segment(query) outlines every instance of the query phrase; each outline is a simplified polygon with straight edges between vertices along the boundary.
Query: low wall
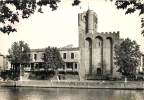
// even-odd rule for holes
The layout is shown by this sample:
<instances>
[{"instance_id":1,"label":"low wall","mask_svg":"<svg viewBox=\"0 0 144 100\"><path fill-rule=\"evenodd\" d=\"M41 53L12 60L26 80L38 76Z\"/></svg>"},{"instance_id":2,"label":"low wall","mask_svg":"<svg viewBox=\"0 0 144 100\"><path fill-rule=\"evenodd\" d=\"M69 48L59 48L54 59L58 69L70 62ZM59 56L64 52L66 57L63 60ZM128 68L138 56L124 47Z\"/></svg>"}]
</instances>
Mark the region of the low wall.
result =
<instances>
[{"instance_id":1,"label":"low wall","mask_svg":"<svg viewBox=\"0 0 144 100\"><path fill-rule=\"evenodd\" d=\"M102 89L144 89L144 82L140 81L142 82L130 81L130 82L114 81L46 81L42 80L40 81L36 81L32 80L34 81L17 81L1 82L0 86L10 86L25 87L40 87L55 88L87 88Z\"/></svg>"}]
</instances>

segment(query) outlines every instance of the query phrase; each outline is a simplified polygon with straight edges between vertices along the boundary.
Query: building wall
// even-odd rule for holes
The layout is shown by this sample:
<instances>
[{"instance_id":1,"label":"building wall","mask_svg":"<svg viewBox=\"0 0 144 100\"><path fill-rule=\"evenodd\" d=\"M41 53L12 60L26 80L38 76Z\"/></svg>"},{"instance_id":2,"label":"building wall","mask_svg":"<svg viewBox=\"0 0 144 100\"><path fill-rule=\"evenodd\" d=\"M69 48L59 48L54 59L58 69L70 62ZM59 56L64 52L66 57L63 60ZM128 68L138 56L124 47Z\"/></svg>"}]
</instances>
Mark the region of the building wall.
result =
<instances>
[{"instance_id":1,"label":"building wall","mask_svg":"<svg viewBox=\"0 0 144 100\"><path fill-rule=\"evenodd\" d=\"M79 48L63 48L65 49L61 49L60 52L62 59L66 62L79 62L80 57L79 54ZM74 58L71 58L71 54L73 53L74 54ZM66 53L66 60L64 57L64 53Z\"/></svg>"},{"instance_id":2,"label":"building wall","mask_svg":"<svg viewBox=\"0 0 144 100\"><path fill-rule=\"evenodd\" d=\"M141 54L139 64L137 68L137 71L135 72L140 73L144 73L144 54Z\"/></svg>"},{"instance_id":3,"label":"building wall","mask_svg":"<svg viewBox=\"0 0 144 100\"><path fill-rule=\"evenodd\" d=\"M79 53L79 48L62 48L64 49L60 49L60 53L62 58L65 63L65 70L67 71L71 70L72 71L79 71L80 64L79 63L80 56ZM72 68L68 68L70 67L67 65L71 64ZM66 53L66 59L64 56Z\"/></svg>"},{"instance_id":4,"label":"building wall","mask_svg":"<svg viewBox=\"0 0 144 100\"><path fill-rule=\"evenodd\" d=\"M8 68L8 60L4 55L0 54L0 70L3 70Z\"/></svg>"},{"instance_id":5,"label":"building wall","mask_svg":"<svg viewBox=\"0 0 144 100\"><path fill-rule=\"evenodd\" d=\"M80 56L80 69L81 79L85 79L87 75L106 74L110 74L112 75L116 74L116 70L114 66L115 66L113 62L114 62L114 46L119 43L119 32L112 32L98 33L97 30L97 18L96 13L90 10L89 10L86 12L80 13L78 17L79 34L79 38Z\"/></svg>"},{"instance_id":6,"label":"building wall","mask_svg":"<svg viewBox=\"0 0 144 100\"><path fill-rule=\"evenodd\" d=\"M4 65L4 59L3 55L0 55L0 69L3 69Z\"/></svg>"},{"instance_id":7,"label":"building wall","mask_svg":"<svg viewBox=\"0 0 144 100\"><path fill-rule=\"evenodd\" d=\"M43 62L42 57L43 59L44 50L42 49L35 49L31 50L31 52L30 56L31 62ZM35 58L35 56L36 56L36 57Z\"/></svg>"},{"instance_id":8,"label":"building wall","mask_svg":"<svg viewBox=\"0 0 144 100\"><path fill-rule=\"evenodd\" d=\"M78 73L79 69L79 65L80 67L79 61L80 57L79 52L79 48L59 48L60 54L62 58L65 63L65 67L64 71L77 71ZM44 62L42 58L43 58L44 53L44 49L32 49L30 55L31 61L30 62L34 64L38 64ZM66 58L64 58L64 54L66 54ZM69 66L72 66L72 68L69 68ZM36 54L36 58L35 56Z\"/></svg>"}]
</instances>

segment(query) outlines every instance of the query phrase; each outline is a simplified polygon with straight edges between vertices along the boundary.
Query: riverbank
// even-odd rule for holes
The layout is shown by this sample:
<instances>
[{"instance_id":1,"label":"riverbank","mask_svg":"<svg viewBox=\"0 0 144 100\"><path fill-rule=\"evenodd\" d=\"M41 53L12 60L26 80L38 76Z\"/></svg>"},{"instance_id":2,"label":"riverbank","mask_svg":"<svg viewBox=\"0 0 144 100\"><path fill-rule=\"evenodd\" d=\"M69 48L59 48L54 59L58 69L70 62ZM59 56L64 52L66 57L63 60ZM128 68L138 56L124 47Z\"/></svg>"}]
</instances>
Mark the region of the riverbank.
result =
<instances>
[{"instance_id":1,"label":"riverbank","mask_svg":"<svg viewBox=\"0 0 144 100\"><path fill-rule=\"evenodd\" d=\"M80 88L95 89L133 89L144 90L144 82L130 81L126 82L120 81L46 81L42 80L40 81L36 80L32 80L30 81L13 81L1 82L0 85L2 87L34 87L49 88Z\"/></svg>"}]
</instances>

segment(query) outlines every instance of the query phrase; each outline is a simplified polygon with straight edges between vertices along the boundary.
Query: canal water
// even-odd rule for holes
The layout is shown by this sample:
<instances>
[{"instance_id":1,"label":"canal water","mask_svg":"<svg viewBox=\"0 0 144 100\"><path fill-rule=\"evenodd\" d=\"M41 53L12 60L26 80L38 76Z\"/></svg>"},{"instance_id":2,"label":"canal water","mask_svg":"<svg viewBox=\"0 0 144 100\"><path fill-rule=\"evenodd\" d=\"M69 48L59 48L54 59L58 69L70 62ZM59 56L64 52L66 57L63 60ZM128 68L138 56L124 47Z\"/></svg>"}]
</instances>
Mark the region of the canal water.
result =
<instances>
[{"instance_id":1,"label":"canal water","mask_svg":"<svg viewBox=\"0 0 144 100\"><path fill-rule=\"evenodd\" d=\"M77 89L59 88L23 88L25 87L17 88L11 88L1 87L0 90L0 100L144 100L144 91L142 90L119 90L101 89Z\"/></svg>"}]
</instances>

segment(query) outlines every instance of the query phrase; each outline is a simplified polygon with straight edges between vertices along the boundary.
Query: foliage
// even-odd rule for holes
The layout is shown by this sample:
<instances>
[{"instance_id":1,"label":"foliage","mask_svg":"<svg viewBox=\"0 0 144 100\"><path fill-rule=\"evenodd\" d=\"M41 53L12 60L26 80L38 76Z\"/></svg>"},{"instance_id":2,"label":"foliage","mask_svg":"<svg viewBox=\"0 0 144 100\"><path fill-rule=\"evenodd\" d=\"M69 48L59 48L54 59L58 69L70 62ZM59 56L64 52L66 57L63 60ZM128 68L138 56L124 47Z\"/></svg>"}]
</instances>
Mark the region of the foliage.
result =
<instances>
[{"instance_id":1,"label":"foliage","mask_svg":"<svg viewBox=\"0 0 144 100\"><path fill-rule=\"evenodd\" d=\"M54 74L54 71L47 71L49 72L45 71L38 71L34 72L31 72L28 78L31 80L48 80L52 78L53 78Z\"/></svg>"},{"instance_id":2,"label":"foliage","mask_svg":"<svg viewBox=\"0 0 144 100\"><path fill-rule=\"evenodd\" d=\"M45 69L52 68L50 69L57 70L59 68L63 68L64 66L64 62L61 57L58 49L54 47L49 47L45 49L44 55L43 59L45 63Z\"/></svg>"},{"instance_id":3,"label":"foliage","mask_svg":"<svg viewBox=\"0 0 144 100\"><path fill-rule=\"evenodd\" d=\"M123 40L120 44L115 46L115 61L116 59L115 64L119 67L118 71L124 75L129 76L127 75L135 74L136 68L138 65L140 58L140 54L141 54L139 49L139 45L134 41L131 41L131 40L127 38L128 39Z\"/></svg>"},{"instance_id":4,"label":"foliage","mask_svg":"<svg viewBox=\"0 0 144 100\"><path fill-rule=\"evenodd\" d=\"M20 66L25 64L29 63L30 59L29 53L30 55L30 49L27 43L24 43L24 41L20 41L18 42L14 42L11 47L8 51L9 53L8 57L10 62L11 62L12 66L11 70L10 71L7 75L12 76L8 78L12 79L17 79L15 80L19 79L20 70Z\"/></svg>"},{"instance_id":5,"label":"foliage","mask_svg":"<svg viewBox=\"0 0 144 100\"><path fill-rule=\"evenodd\" d=\"M1 76L5 82L6 79L7 80L18 80L19 72L12 70L3 70L5 71L1 71Z\"/></svg>"},{"instance_id":6,"label":"foliage","mask_svg":"<svg viewBox=\"0 0 144 100\"><path fill-rule=\"evenodd\" d=\"M144 14L144 3L143 5L144 2L141 0L116 0L115 4L118 10L119 9L126 9L125 15L126 14L132 13L138 10L140 11L139 15Z\"/></svg>"},{"instance_id":7,"label":"foliage","mask_svg":"<svg viewBox=\"0 0 144 100\"><path fill-rule=\"evenodd\" d=\"M125 15L126 14L130 14L136 12L134 11L139 11L139 15L143 15L144 13L144 1L142 0L116 0L115 4L118 10L119 9L126 9ZM143 30L144 26L144 22L142 17L141 22L141 26L142 30L141 33L144 37L144 28Z\"/></svg>"},{"instance_id":8,"label":"foliage","mask_svg":"<svg viewBox=\"0 0 144 100\"><path fill-rule=\"evenodd\" d=\"M20 41L18 42L14 42L8 52L9 52L9 58L11 59L8 59L12 62L10 63L17 64L28 63L30 60L30 55L29 57L30 49L27 43L24 43L24 41Z\"/></svg>"},{"instance_id":9,"label":"foliage","mask_svg":"<svg viewBox=\"0 0 144 100\"><path fill-rule=\"evenodd\" d=\"M14 32L17 31L16 28L13 27L13 24L15 24L15 22L19 22L19 18L22 17L24 20L24 18L28 18L32 15L30 14L34 14L37 9L35 8L39 7L38 10L38 12L43 13L42 8L42 6L50 5L49 6L52 10L53 11L57 9L58 7L58 3L62 0L0 0L0 25L2 24L2 26L0 26L0 29L1 32L10 34L10 32ZM73 1L72 5L74 6L79 4L81 2L78 0L73 0ZM8 6L10 5L14 6L16 11L9 9L11 8L13 8Z\"/></svg>"},{"instance_id":10,"label":"foliage","mask_svg":"<svg viewBox=\"0 0 144 100\"><path fill-rule=\"evenodd\" d=\"M58 3L62 1L64 2L64 0L0 0L0 24L2 24L2 26L0 26L0 30L1 32L10 34L11 32L15 32L17 31L16 28L13 27L13 24L15 24L15 22L19 22L19 18L21 17L24 18L28 18L32 15L30 14L34 14L36 10L41 13L43 13L42 8L42 6L47 6L48 4L50 8L54 11L58 8ZM114 1L117 8L118 9L126 9L125 14L130 14L135 12L136 11L140 11L139 15L140 15L144 14L144 1L142 0L104 0L107 1ZM71 0L73 1L72 6L75 6L80 4L82 0ZM15 7L16 11L11 10L9 6L7 5L13 5ZM144 24L143 17L141 23L141 27L142 29L144 28ZM142 35L144 35L144 30L141 31ZM6 23L9 22L8 24ZM38 11L37 9L38 7Z\"/></svg>"}]
</instances>

